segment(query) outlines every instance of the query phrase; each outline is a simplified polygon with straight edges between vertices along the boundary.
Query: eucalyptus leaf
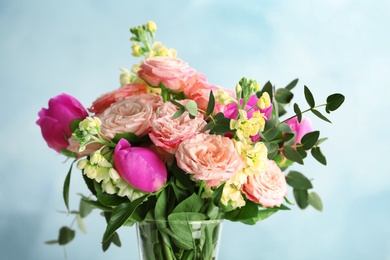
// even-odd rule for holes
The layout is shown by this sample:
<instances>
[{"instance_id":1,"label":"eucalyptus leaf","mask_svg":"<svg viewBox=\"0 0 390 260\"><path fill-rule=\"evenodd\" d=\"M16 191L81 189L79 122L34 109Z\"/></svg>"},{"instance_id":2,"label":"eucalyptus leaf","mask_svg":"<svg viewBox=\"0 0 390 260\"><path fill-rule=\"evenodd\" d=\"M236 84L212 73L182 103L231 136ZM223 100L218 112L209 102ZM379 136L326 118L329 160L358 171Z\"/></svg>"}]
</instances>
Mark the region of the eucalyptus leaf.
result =
<instances>
[{"instance_id":1,"label":"eucalyptus leaf","mask_svg":"<svg viewBox=\"0 0 390 260\"><path fill-rule=\"evenodd\" d=\"M179 108L172 117L172 119L176 119L180 117L185 111L185 109L183 108Z\"/></svg>"},{"instance_id":2,"label":"eucalyptus leaf","mask_svg":"<svg viewBox=\"0 0 390 260\"><path fill-rule=\"evenodd\" d=\"M308 199L308 194L307 190L297 189L293 189L293 191L294 197L298 205L301 209L305 209L309 204Z\"/></svg>"},{"instance_id":3,"label":"eucalyptus leaf","mask_svg":"<svg viewBox=\"0 0 390 260\"><path fill-rule=\"evenodd\" d=\"M319 131L314 131L306 134L302 137L301 142L304 148L307 150L311 149L317 142L319 137L320 133Z\"/></svg>"},{"instance_id":4,"label":"eucalyptus leaf","mask_svg":"<svg viewBox=\"0 0 390 260\"><path fill-rule=\"evenodd\" d=\"M291 90L296 86L298 82L298 79L299 78L295 79L288 84L285 88L289 90Z\"/></svg>"},{"instance_id":5,"label":"eucalyptus leaf","mask_svg":"<svg viewBox=\"0 0 390 260\"><path fill-rule=\"evenodd\" d=\"M290 146L286 145L288 146L284 146L284 148L283 153L286 158L290 160L298 163L303 165L304 164L301 156L295 149Z\"/></svg>"},{"instance_id":6,"label":"eucalyptus leaf","mask_svg":"<svg viewBox=\"0 0 390 260\"><path fill-rule=\"evenodd\" d=\"M305 98L307 102L310 107L311 108L315 107L315 101L313 96L311 92L307 86L304 86L304 92Z\"/></svg>"},{"instance_id":7,"label":"eucalyptus leaf","mask_svg":"<svg viewBox=\"0 0 390 260\"><path fill-rule=\"evenodd\" d=\"M210 90L208 105L206 111L206 117L207 117L213 113L214 112L215 104L215 98L212 90Z\"/></svg>"},{"instance_id":8,"label":"eucalyptus leaf","mask_svg":"<svg viewBox=\"0 0 390 260\"><path fill-rule=\"evenodd\" d=\"M278 88L275 94L275 98L277 102L284 104L288 104L293 98L294 94L289 90L284 88L280 88L279 90Z\"/></svg>"},{"instance_id":9,"label":"eucalyptus leaf","mask_svg":"<svg viewBox=\"0 0 390 260\"><path fill-rule=\"evenodd\" d=\"M81 214L77 214L76 217L77 221L77 225L80 231L84 233L85 234L87 230L86 231L86 227L84 223L83 218L79 215Z\"/></svg>"},{"instance_id":10,"label":"eucalyptus leaf","mask_svg":"<svg viewBox=\"0 0 390 260\"><path fill-rule=\"evenodd\" d=\"M298 189L305 190L313 188L312 184L309 179L302 174L302 173L295 171L290 171L288 175L286 176L286 180L287 184L288 184L295 189Z\"/></svg>"},{"instance_id":11,"label":"eucalyptus leaf","mask_svg":"<svg viewBox=\"0 0 390 260\"><path fill-rule=\"evenodd\" d=\"M79 213L81 218L85 218L86 216L90 214L90 213L93 209L93 207L83 199L81 199L80 202L79 209Z\"/></svg>"},{"instance_id":12,"label":"eucalyptus leaf","mask_svg":"<svg viewBox=\"0 0 390 260\"><path fill-rule=\"evenodd\" d=\"M58 244L59 244L59 241L57 240L47 240L49 241L45 241L44 243L49 245Z\"/></svg>"},{"instance_id":13,"label":"eucalyptus leaf","mask_svg":"<svg viewBox=\"0 0 390 260\"><path fill-rule=\"evenodd\" d=\"M326 101L327 101L326 108L326 112L329 113L331 112L329 111L334 111L338 109L343 103L345 100L345 99L344 95L337 93L329 96L328 97Z\"/></svg>"},{"instance_id":14,"label":"eucalyptus leaf","mask_svg":"<svg viewBox=\"0 0 390 260\"><path fill-rule=\"evenodd\" d=\"M296 103L295 102L293 108L298 120L298 122L301 122L302 118L302 114L301 109L300 109L298 104Z\"/></svg>"},{"instance_id":15,"label":"eucalyptus leaf","mask_svg":"<svg viewBox=\"0 0 390 260\"><path fill-rule=\"evenodd\" d=\"M308 196L308 200L309 204L319 211L321 211L323 210L323 206L322 201L318 194L314 192L310 192Z\"/></svg>"},{"instance_id":16,"label":"eucalyptus leaf","mask_svg":"<svg viewBox=\"0 0 390 260\"><path fill-rule=\"evenodd\" d=\"M321 119L327 122L332 123L332 122L321 113L317 110L315 109L311 109L311 110L313 113L315 115Z\"/></svg>"},{"instance_id":17,"label":"eucalyptus leaf","mask_svg":"<svg viewBox=\"0 0 390 260\"><path fill-rule=\"evenodd\" d=\"M59 231L59 235L58 242L60 245L64 245L67 244L72 241L75 236L75 231L69 228L70 227L63 226Z\"/></svg>"},{"instance_id":18,"label":"eucalyptus leaf","mask_svg":"<svg viewBox=\"0 0 390 260\"><path fill-rule=\"evenodd\" d=\"M278 129L282 132L287 133L291 133L293 132L288 124L284 123L282 123L278 125Z\"/></svg>"},{"instance_id":19,"label":"eucalyptus leaf","mask_svg":"<svg viewBox=\"0 0 390 260\"><path fill-rule=\"evenodd\" d=\"M328 164L327 163L326 159L321 150L320 147L314 147L311 149L311 153L314 158L319 162L324 165Z\"/></svg>"},{"instance_id":20,"label":"eucalyptus leaf","mask_svg":"<svg viewBox=\"0 0 390 260\"><path fill-rule=\"evenodd\" d=\"M190 115L196 117L198 113L198 109L197 104L194 100L189 100L185 106Z\"/></svg>"}]
</instances>

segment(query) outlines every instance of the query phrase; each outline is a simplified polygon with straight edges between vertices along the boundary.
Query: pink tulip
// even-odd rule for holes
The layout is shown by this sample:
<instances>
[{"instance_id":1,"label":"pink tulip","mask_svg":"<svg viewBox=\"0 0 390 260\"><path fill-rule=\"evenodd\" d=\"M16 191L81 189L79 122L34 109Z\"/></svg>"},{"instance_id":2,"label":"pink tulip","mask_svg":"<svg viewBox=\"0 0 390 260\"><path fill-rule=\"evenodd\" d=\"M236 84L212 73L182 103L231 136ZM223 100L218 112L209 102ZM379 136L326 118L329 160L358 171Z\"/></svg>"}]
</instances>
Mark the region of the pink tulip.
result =
<instances>
[{"instance_id":1,"label":"pink tulip","mask_svg":"<svg viewBox=\"0 0 390 260\"><path fill-rule=\"evenodd\" d=\"M291 130L296 133L296 137L294 143L294 145L301 142L302 137L306 134L313 131L312 128L311 121L306 117L302 117L302 119L300 123L298 121L297 117L293 117L293 118L286 121L285 123L290 126Z\"/></svg>"},{"instance_id":2,"label":"pink tulip","mask_svg":"<svg viewBox=\"0 0 390 260\"><path fill-rule=\"evenodd\" d=\"M39 118L36 122L41 128L42 135L49 147L59 152L63 149L67 148L69 144L68 139L72 136L71 127L71 122L76 119L80 119L81 120L88 116L88 114L86 110L80 102L73 97L69 95L65 94L61 94L49 100L49 109L42 108L38 114Z\"/></svg>"},{"instance_id":3,"label":"pink tulip","mask_svg":"<svg viewBox=\"0 0 390 260\"><path fill-rule=\"evenodd\" d=\"M121 139L118 143L115 149L113 158L115 167L121 177L133 187L141 191L149 193L156 191L163 187L167 179L167 170L162 159L155 153L147 148L137 147L131 147L131 145L126 139Z\"/></svg>"}]
</instances>

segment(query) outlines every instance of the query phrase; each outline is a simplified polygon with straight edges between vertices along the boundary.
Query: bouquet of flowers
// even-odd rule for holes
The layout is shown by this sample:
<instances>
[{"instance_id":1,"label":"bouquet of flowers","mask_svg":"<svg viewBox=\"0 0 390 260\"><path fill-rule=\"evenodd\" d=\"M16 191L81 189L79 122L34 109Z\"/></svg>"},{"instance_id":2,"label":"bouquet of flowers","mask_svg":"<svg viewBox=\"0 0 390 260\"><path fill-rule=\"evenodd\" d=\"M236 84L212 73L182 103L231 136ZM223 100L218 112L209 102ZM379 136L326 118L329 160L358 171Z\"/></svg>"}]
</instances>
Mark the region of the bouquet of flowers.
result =
<instances>
[{"instance_id":1,"label":"bouquet of flowers","mask_svg":"<svg viewBox=\"0 0 390 260\"><path fill-rule=\"evenodd\" d=\"M78 225L83 231L83 219L94 209L101 211L107 222L107 226L103 236L103 251L112 244L121 245L116 230L121 227L154 220L166 221L157 226L157 242L154 247L163 247L172 257L164 259L191 259L195 247L212 248L213 239L204 239L203 244L194 246L185 229L177 228L174 221L231 220L251 225L270 216L280 210L287 210L294 203L287 198L289 185L297 205L303 209L310 205L322 211L322 203L319 196L312 190L312 182L300 172L292 170L287 173L287 168L294 163L302 164L309 153L320 163L326 165L326 159L319 146L327 138L320 138L320 132L312 129L311 121L303 115L309 112L330 123L326 116L318 110L322 106L327 113L337 110L344 100L344 96L338 93L328 96L323 104L317 105L311 91L305 86L303 91L307 104L304 110L297 104L292 104L293 112L289 116L286 109L293 99L292 89L297 85L298 80L294 80L285 87L276 89L269 81L262 87L253 79L242 78L232 91L209 83L205 75L198 72L176 56L176 51L154 40L156 24L150 20L146 25L130 28L133 56L144 58L130 70L123 69L120 79L121 87L98 97L88 110L74 97L64 93L49 100L49 108L40 110L37 123L41 128L42 134L49 147L74 160L64 182L63 196L67 210L76 217ZM81 196L79 210L69 210L69 190L72 167L75 161L92 196ZM71 227L64 226L60 230L58 239L47 242L65 245L73 239L75 232Z\"/></svg>"}]
</instances>

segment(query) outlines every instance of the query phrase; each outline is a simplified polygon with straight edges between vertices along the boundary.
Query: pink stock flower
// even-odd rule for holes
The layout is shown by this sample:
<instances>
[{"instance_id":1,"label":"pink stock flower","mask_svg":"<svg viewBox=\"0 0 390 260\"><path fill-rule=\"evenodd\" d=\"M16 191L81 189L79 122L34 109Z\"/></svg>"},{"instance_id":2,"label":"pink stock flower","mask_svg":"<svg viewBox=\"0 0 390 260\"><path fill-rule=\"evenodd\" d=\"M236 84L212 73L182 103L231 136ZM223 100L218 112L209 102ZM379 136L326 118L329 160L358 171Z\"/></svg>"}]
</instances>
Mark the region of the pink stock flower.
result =
<instances>
[{"instance_id":1,"label":"pink stock flower","mask_svg":"<svg viewBox=\"0 0 390 260\"><path fill-rule=\"evenodd\" d=\"M237 152L231 139L230 138L217 135L212 135L200 133L193 137L185 140L180 144L176 153L176 158L178 166L187 173L192 174L194 179L207 181L206 182L207 187L217 186L222 182L228 180L236 173L243 168L243 160Z\"/></svg>"},{"instance_id":2,"label":"pink stock flower","mask_svg":"<svg viewBox=\"0 0 390 260\"><path fill-rule=\"evenodd\" d=\"M101 128L102 133L106 135L107 137L112 138L118 133L124 133L131 132L138 136L144 136L150 132L152 123L155 117L155 110L162 102L161 96L153 94L141 94L139 95L134 95L114 103L103 112L99 117L102 123Z\"/></svg>"},{"instance_id":3,"label":"pink stock flower","mask_svg":"<svg viewBox=\"0 0 390 260\"><path fill-rule=\"evenodd\" d=\"M273 208L275 206L279 207L282 203L284 198L287 194L287 185L284 173L281 170L274 161L268 159L268 168L264 171L253 175L248 177L247 183L242 186L243 193L245 193L247 198L252 201L262 205L264 207L269 207Z\"/></svg>"},{"instance_id":4,"label":"pink stock flower","mask_svg":"<svg viewBox=\"0 0 390 260\"><path fill-rule=\"evenodd\" d=\"M183 91L193 79L197 72L192 68L185 62L177 58L176 58L158 56L144 60L142 64L138 73L141 78L151 86L156 87L162 82L168 89L178 92Z\"/></svg>"},{"instance_id":5,"label":"pink stock flower","mask_svg":"<svg viewBox=\"0 0 390 260\"><path fill-rule=\"evenodd\" d=\"M119 88L113 91L104 94L94 101L92 105L88 110L89 111L96 114L100 114L101 113L112 104L129 96L137 94L141 94L146 93L146 84L142 83L134 83Z\"/></svg>"},{"instance_id":6,"label":"pink stock flower","mask_svg":"<svg viewBox=\"0 0 390 260\"><path fill-rule=\"evenodd\" d=\"M268 119L269 119L272 113L273 106L272 104L268 107L264 109L261 109L257 107L256 106L258 99L256 95L257 94L253 94L249 99L245 108L246 111L250 111L247 114L250 119L255 111L261 111L259 112L263 113L267 120ZM224 114L225 114L225 117L232 119L237 119L238 113L238 105L234 103L230 103L232 104L228 104ZM241 106L243 104L243 100L241 98L240 102ZM253 108L253 109L250 108L254 107Z\"/></svg>"},{"instance_id":7,"label":"pink stock flower","mask_svg":"<svg viewBox=\"0 0 390 260\"><path fill-rule=\"evenodd\" d=\"M167 170L161 158L155 153L147 148L137 147L132 147L128 141L124 139L120 139L115 149L113 157L115 168L121 177L133 187L144 192L151 193L156 191L163 187L167 179Z\"/></svg>"},{"instance_id":8,"label":"pink stock flower","mask_svg":"<svg viewBox=\"0 0 390 260\"><path fill-rule=\"evenodd\" d=\"M159 108L159 113L156 119L152 123L152 128L151 132L149 136L151 140L156 146L161 148L165 151L172 154L176 152L177 148L182 141L187 139L193 136L197 133L201 131L206 124L203 114L199 113L194 119L190 119L188 111L184 112L181 116L175 119L172 118L174 114L178 109L175 105L170 102L167 102ZM185 105L189 100L178 101L182 104Z\"/></svg>"},{"instance_id":9,"label":"pink stock flower","mask_svg":"<svg viewBox=\"0 0 390 260\"><path fill-rule=\"evenodd\" d=\"M301 142L302 137L306 134L313 131L310 119L306 117L302 117L302 119L300 123L299 124L298 119L296 116L291 119L287 120L285 123L290 126L291 130L296 133L295 142L294 140L294 145Z\"/></svg>"},{"instance_id":10,"label":"pink stock flower","mask_svg":"<svg viewBox=\"0 0 390 260\"><path fill-rule=\"evenodd\" d=\"M38 114L39 118L36 122L41 128L42 135L49 147L59 152L63 149L65 149L69 146L68 138L70 138L72 134L71 129L71 122L76 119L80 119L81 120L88 116L88 114L86 110L80 102L73 97L69 95L65 94L61 94L49 100L49 105L48 109L42 108Z\"/></svg>"}]
</instances>

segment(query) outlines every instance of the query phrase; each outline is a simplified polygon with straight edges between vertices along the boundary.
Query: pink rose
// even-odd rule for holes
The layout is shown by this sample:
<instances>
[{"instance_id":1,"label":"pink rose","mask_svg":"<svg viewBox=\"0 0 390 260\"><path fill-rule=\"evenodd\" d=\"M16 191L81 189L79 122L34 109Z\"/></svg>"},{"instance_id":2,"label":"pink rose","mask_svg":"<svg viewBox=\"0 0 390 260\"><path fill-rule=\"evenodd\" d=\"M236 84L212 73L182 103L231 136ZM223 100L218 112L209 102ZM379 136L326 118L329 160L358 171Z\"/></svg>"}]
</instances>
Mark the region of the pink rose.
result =
<instances>
[{"instance_id":1,"label":"pink rose","mask_svg":"<svg viewBox=\"0 0 390 260\"><path fill-rule=\"evenodd\" d=\"M287 185L284 173L281 170L274 161L268 159L268 168L262 172L248 177L247 183L242 186L242 192L245 193L247 198L252 201L262 205L264 207L269 207L280 206L284 198L287 194Z\"/></svg>"},{"instance_id":2,"label":"pink rose","mask_svg":"<svg viewBox=\"0 0 390 260\"><path fill-rule=\"evenodd\" d=\"M207 181L206 182L207 187L217 186L222 182L228 180L236 173L243 168L243 160L237 152L231 139L229 138L218 135L212 135L201 133L199 133L191 138L185 140L180 144L176 153L176 158L178 166L187 173L192 174L194 179Z\"/></svg>"},{"instance_id":3,"label":"pink rose","mask_svg":"<svg viewBox=\"0 0 390 260\"><path fill-rule=\"evenodd\" d=\"M173 104L169 102L167 102L159 108L159 112L157 117L152 123L152 128L151 132L149 136L151 140L156 146L161 148L167 152L173 154L176 152L177 148L181 142L193 136L197 133L201 131L206 124L204 120L203 114L199 113L194 119L190 119L188 111L184 112L181 116L175 119L172 118L174 114L179 108ZM184 101L178 101L184 105L190 100L182 100Z\"/></svg>"},{"instance_id":4,"label":"pink rose","mask_svg":"<svg viewBox=\"0 0 390 260\"><path fill-rule=\"evenodd\" d=\"M92 105L88 110L93 113L98 114L102 113L102 112L112 104L129 96L137 94L141 94L146 93L146 84L142 83L134 83L119 88L115 90L108 93L104 94L94 101Z\"/></svg>"},{"instance_id":5,"label":"pink rose","mask_svg":"<svg viewBox=\"0 0 390 260\"><path fill-rule=\"evenodd\" d=\"M293 117L293 118L286 121L285 123L289 125L292 131L296 133L296 136L294 141L294 145L301 142L302 137L306 134L313 131L310 119L306 117L302 117L301 123L298 122L298 118L297 117Z\"/></svg>"},{"instance_id":6,"label":"pink rose","mask_svg":"<svg viewBox=\"0 0 390 260\"><path fill-rule=\"evenodd\" d=\"M72 136L71 127L71 121L78 119L82 120L88 116L88 114L86 110L80 102L73 97L69 95L65 94L61 94L49 100L49 109L42 108L38 114L39 118L36 122L41 128L42 135L49 147L59 152L63 149L65 149L69 146L68 139Z\"/></svg>"},{"instance_id":7,"label":"pink rose","mask_svg":"<svg viewBox=\"0 0 390 260\"><path fill-rule=\"evenodd\" d=\"M194 100L197 104L198 108L204 111L206 111L208 106L209 101L210 91L213 91L214 97L217 90L221 89L220 87L212 85L208 83L207 82L205 78L200 78L196 80L186 88L184 89L184 93L187 98ZM221 112L224 110L224 106L219 104L220 103L216 102L214 112L216 113Z\"/></svg>"},{"instance_id":8,"label":"pink rose","mask_svg":"<svg viewBox=\"0 0 390 260\"><path fill-rule=\"evenodd\" d=\"M115 168L121 177L133 187L141 191L149 193L154 192L163 187L167 179L167 170L161 158L155 153L147 148L137 147L132 147L128 141L124 139L120 139L114 151L113 159Z\"/></svg>"},{"instance_id":9,"label":"pink rose","mask_svg":"<svg viewBox=\"0 0 390 260\"><path fill-rule=\"evenodd\" d=\"M99 117L102 123L101 128L102 133L106 135L107 137L112 138L118 133L126 133L131 132L138 136L143 136L149 133L151 129L151 125L155 117L155 110L162 102L161 96L153 94L142 94L138 95L134 95L114 103L103 112Z\"/></svg>"},{"instance_id":10,"label":"pink rose","mask_svg":"<svg viewBox=\"0 0 390 260\"><path fill-rule=\"evenodd\" d=\"M185 89L196 74L195 70L192 68L185 62L177 58L175 58L158 56L144 60L142 64L138 73L141 78L151 86L156 87L162 82L167 88L177 92L181 92Z\"/></svg>"}]
</instances>

